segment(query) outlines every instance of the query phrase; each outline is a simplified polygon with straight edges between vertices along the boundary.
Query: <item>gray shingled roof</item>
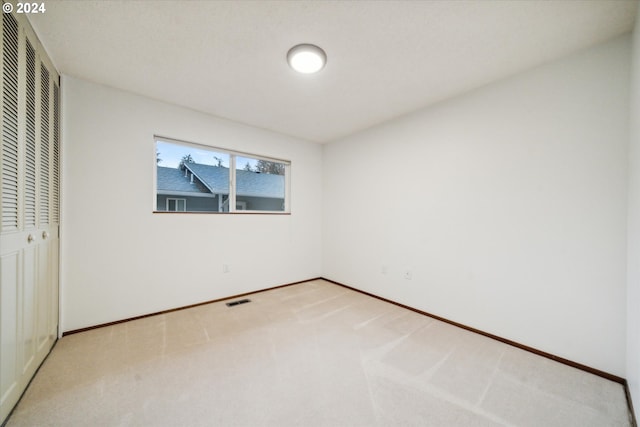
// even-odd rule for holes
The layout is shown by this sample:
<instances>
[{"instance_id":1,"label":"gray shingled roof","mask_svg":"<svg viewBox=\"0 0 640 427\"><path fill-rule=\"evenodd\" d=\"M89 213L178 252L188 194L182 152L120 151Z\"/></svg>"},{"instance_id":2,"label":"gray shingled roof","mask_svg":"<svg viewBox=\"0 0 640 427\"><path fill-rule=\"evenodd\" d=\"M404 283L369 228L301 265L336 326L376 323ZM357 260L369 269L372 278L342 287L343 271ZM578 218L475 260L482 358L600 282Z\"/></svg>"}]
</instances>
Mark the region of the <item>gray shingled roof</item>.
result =
<instances>
[{"instance_id":1,"label":"gray shingled roof","mask_svg":"<svg viewBox=\"0 0 640 427\"><path fill-rule=\"evenodd\" d=\"M242 170L236 170L237 196L250 196L272 198L284 198L285 192L285 185L284 176L271 174L264 174ZM207 187L215 194L229 194L229 168L193 163L187 163L185 166ZM183 172L177 169L158 167L158 190L200 192L189 182L189 178L185 177ZM175 171L175 173L170 173L162 170Z\"/></svg>"},{"instance_id":2,"label":"gray shingled roof","mask_svg":"<svg viewBox=\"0 0 640 427\"><path fill-rule=\"evenodd\" d=\"M161 193L164 191L173 192L209 193L202 186L191 184L189 178L185 178L185 172L175 168L157 166L157 190Z\"/></svg>"},{"instance_id":3,"label":"gray shingled roof","mask_svg":"<svg viewBox=\"0 0 640 427\"><path fill-rule=\"evenodd\" d=\"M242 170L236 170L237 191L237 195L244 196L251 196L271 198L284 199L285 195L285 180L283 175L260 173Z\"/></svg>"},{"instance_id":4,"label":"gray shingled roof","mask_svg":"<svg viewBox=\"0 0 640 427\"><path fill-rule=\"evenodd\" d=\"M222 167L193 163L184 164L205 186L209 188L212 193L217 194L229 194L229 169L225 167Z\"/></svg>"}]
</instances>

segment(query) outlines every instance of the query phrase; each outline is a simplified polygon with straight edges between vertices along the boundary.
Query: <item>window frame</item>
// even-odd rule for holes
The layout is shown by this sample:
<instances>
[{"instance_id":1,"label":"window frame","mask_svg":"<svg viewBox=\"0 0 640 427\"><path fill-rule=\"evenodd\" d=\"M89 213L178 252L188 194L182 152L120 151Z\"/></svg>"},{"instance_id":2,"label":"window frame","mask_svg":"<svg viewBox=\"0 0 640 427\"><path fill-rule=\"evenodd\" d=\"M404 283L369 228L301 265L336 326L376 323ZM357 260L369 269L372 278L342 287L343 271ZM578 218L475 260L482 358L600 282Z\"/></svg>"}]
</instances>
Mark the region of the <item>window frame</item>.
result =
<instances>
[{"instance_id":1,"label":"window frame","mask_svg":"<svg viewBox=\"0 0 640 427\"><path fill-rule=\"evenodd\" d=\"M167 197L165 201L166 205L166 212L187 212L186 207L187 203L187 199L183 198ZM169 208L169 204L170 200L175 202L176 209L174 210L170 210ZM178 210L178 202L181 202L180 201L184 202L184 210Z\"/></svg>"},{"instance_id":2,"label":"window frame","mask_svg":"<svg viewBox=\"0 0 640 427\"><path fill-rule=\"evenodd\" d=\"M235 150L222 147L191 142L159 135L154 135L153 140L153 156L154 160L153 169L153 207L152 212L163 214L169 213L178 214L209 214L272 215L291 215L291 170L292 162L281 158L273 157ZM225 154L229 156L229 189L228 199L229 211L164 211L158 210L157 205L158 190L157 185L157 171L158 163L155 159L157 158L157 143L160 142L178 145L211 152ZM283 210L246 210L246 202L236 200L236 157L246 157L257 160L262 160L270 162L280 163L284 165L284 203ZM185 198L185 210L187 202Z\"/></svg>"}]
</instances>

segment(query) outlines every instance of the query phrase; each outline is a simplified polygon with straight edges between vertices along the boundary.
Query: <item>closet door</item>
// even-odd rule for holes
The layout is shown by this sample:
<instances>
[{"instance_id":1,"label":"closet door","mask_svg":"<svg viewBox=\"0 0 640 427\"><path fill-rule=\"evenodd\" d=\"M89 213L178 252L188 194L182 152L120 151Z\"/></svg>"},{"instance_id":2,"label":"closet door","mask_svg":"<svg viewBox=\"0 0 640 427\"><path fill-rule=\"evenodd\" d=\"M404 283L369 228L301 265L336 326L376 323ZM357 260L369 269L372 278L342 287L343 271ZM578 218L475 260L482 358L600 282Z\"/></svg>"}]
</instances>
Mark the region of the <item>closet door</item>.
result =
<instances>
[{"instance_id":1,"label":"closet door","mask_svg":"<svg viewBox=\"0 0 640 427\"><path fill-rule=\"evenodd\" d=\"M18 120L19 114L19 81L18 77L19 59L19 34L17 20L10 14L3 14L2 51L2 146L0 162L1 174L0 173L2 197L0 197L2 218L0 232L0 412L0 420L4 419L20 394L20 382L22 367L22 349L21 336L23 328L20 308L24 297L22 290L23 276L22 268L23 262L23 249L27 246L25 242L27 237L21 229L22 225L18 218L22 213L19 208L22 183L22 159Z\"/></svg>"},{"instance_id":2,"label":"closet door","mask_svg":"<svg viewBox=\"0 0 640 427\"><path fill-rule=\"evenodd\" d=\"M58 313L58 283L59 223L59 171L60 148L59 139L59 87L53 77L50 65L41 62L39 66L40 78L39 92L40 96L39 102L38 169L38 207L37 270L36 301L37 308L36 343L36 351L39 360L45 357L57 337Z\"/></svg>"},{"instance_id":3,"label":"closet door","mask_svg":"<svg viewBox=\"0 0 640 427\"><path fill-rule=\"evenodd\" d=\"M0 227L0 423L4 420L13 407L53 345L57 336L58 312L58 252L60 144L59 139L59 97L58 76L25 18L6 13L3 16L2 45L2 97L1 120L2 150L0 154L0 211L2 216Z\"/></svg>"}]
</instances>

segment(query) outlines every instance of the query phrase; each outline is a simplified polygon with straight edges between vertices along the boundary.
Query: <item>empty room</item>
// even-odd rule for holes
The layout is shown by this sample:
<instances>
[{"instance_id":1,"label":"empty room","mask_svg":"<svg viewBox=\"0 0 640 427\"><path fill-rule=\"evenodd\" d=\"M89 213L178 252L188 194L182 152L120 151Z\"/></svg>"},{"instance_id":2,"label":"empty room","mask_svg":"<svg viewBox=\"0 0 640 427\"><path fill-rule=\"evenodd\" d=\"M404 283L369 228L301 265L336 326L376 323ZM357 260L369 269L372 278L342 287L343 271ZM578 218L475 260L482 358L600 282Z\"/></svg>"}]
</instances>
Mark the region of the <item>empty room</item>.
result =
<instances>
[{"instance_id":1,"label":"empty room","mask_svg":"<svg viewBox=\"0 0 640 427\"><path fill-rule=\"evenodd\" d=\"M638 0L220 1L45 1L35 2L2 1L0 203L0 426L636 426L640 395L640 11Z\"/></svg>"}]
</instances>

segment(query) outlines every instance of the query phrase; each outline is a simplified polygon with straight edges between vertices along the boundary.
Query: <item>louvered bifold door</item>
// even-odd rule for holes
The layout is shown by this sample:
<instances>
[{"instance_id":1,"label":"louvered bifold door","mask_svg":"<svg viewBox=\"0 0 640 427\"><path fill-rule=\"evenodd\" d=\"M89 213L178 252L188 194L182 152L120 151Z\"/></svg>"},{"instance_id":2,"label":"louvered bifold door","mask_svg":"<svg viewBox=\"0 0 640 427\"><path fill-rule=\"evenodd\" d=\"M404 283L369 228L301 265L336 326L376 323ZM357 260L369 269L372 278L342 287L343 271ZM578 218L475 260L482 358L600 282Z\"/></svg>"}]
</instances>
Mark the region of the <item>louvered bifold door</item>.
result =
<instances>
[{"instance_id":1,"label":"louvered bifold door","mask_svg":"<svg viewBox=\"0 0 640 427\"><path fill-rule=\"evenodd\" d=\"M60 152L60 96L59 77L50 76L52 91L49 105L50 131L49 138L51 150L50 152L49 173L49 216L50 240L49 244L51 249L50 258L50 282L51 291L49 329L49 336L52 343L57 339L58 333L59 305L59 256L60 200Z\"/></svg>"},{"instance_id":2,"label":"louvered bifold door","mask_svg":"<svg viewBox=\"0 0 640 427\"><path fill-rule=\"evenodd\" d=\"M38 353L46 352L53 343L57 334L58 304L58 251L59 245L58 238L59 216L59 125L58 108L59 92L54 81L55 73L50 65L42 61L39 66L40 83L39 116L39 174L38 197L38 228L41 241L38 257L39 266L38 287L38 295L39 313L37 329L37 347Z\"/></svg>"},{"instance_id":3,"label":"louvered bifold door","mask_svg":"<svg viewBox=\"0 0 640 427\"><path fill-rule=\"evenodd\" d=\"M6 13L3 15L2 44L2 118L2 149L0 157L0 209L2 217L0 225L0 342L2 349L0 356L0 424L4 421L53 345L57 336L58 314L58 278L60 182L59 93L59 77L25 17Z\"/></svg>"},{"instance_id":4,"label":"louvered bifold door","mask_svg":"<svg viewBox=\"0 0 640 427\"><path fill-rule=\"evenodd\" d=\"M22 156L20 151L18 115L19 101L19 81L18 77L19 53L19 34L17 20L10 14L3 14L2 49L2 148L0 161L2 198L0 197L2 217L0 234L0 407L3 420L20 393L20 381L22 374L20 344L21 332L20 305L22 300L20 277L21 253L18 242L20 208L19 210L20 166Z\"/></svg>"}]
</instances>

